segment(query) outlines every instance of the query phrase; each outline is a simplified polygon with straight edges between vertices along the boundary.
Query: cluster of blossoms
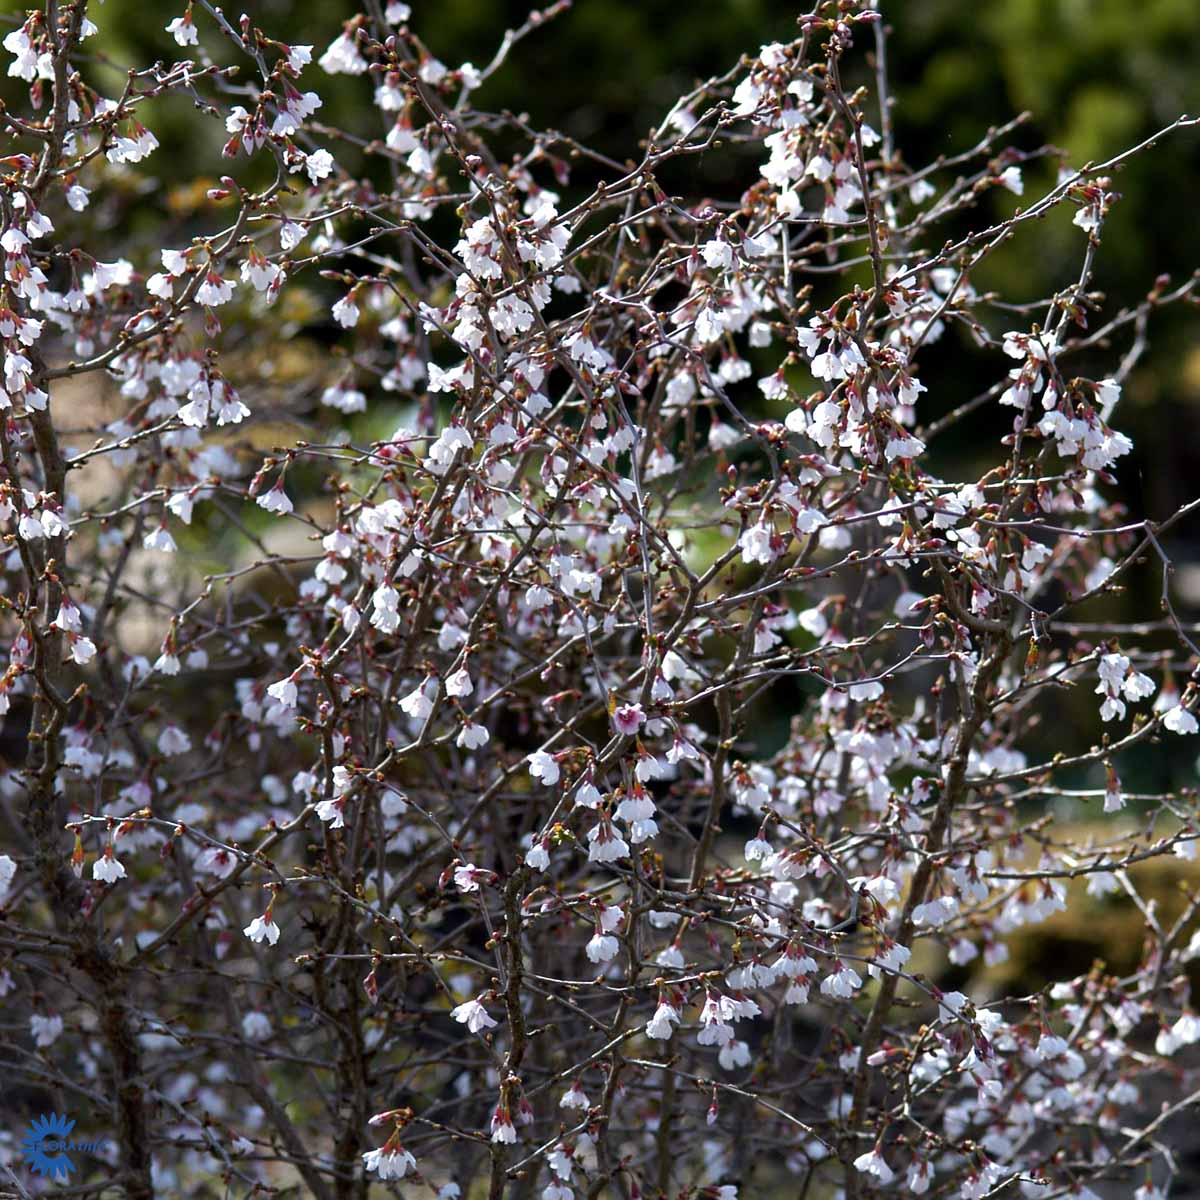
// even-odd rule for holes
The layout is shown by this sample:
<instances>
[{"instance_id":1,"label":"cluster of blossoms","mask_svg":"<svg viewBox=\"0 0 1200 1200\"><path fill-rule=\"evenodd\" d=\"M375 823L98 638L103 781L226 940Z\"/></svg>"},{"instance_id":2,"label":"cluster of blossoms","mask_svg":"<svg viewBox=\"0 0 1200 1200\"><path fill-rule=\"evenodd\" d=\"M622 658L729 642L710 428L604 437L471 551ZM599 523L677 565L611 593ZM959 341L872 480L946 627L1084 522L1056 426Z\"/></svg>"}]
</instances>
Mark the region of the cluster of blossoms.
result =
<instances>
[{"instance_id":1,"label":"cluster of blossoms","mask_svg":"<svg viewBox=\"0 0 1200 1200\"><path fill-rule=\"evenodd\" d=\"M162 62L115 76L87 54L88 0L46 0L2 39L22 98L1 113L12 153L0 158L3 562L0 711L28 744L0 782L13 853L0 857L0 1026L14 1094L38 1112L84 1087L113 1142L85 1185L131 1197L293 1187L320 1199L392 1194L390 1181L417 1179L438 1195L727 1199L791 1187L852 1199L899 1188L979 1200L1006 1187L1031 1200L1084 1196L1111 1179L1156 1200L1178 1166L1169 1140L1198 1092L1187 966L1200 952L1195 889L1167 915L1143 894L1146 865L1190 861L1200 832L1195 792L1125 795L1118 772L1142 746L1196 734L1200 654L1171 604L1138 625L1074 624L1155 557L1200 499L1153 526L1121 511L1112 472L1132 444L1113 426L1133 356L1099 359L1191 282L1085 329L1090 272L1115 195L1104 165L1071 171L1004 221L945 240L990 194L1023 194L1027 153L986 141L954 161L916 170L895 145L887 98L850 85L885 34L867 0L817 4L789 43L771 45L678 100L629 167L471 104L471 96L562 4L513 31L487 69L437 61L411 26L408 5L371 0L323 46L293 45L202 1L165 24ZM166 248L114 234L158 143L139 115L168 93L198 97L196 128L229 170ZM1139 959L1005 990L994 983L1017 938L1068 907L1122 903L1145 918ZM975 292L970 273L1056 207L1074 211L1083 266L1027 328ZM995 383L975 397L920 381L921 361L967 329ZM744 191L700 202L664 188L732 146ZM360 97L345 133L314 122L330 74ZM1084 843L1054 817L1066 792L1097 815ZM943 478L965 421L977 417L970 477ZM1080 717L1038 731L1069 694Z\"/></svg>"}]
</instances>

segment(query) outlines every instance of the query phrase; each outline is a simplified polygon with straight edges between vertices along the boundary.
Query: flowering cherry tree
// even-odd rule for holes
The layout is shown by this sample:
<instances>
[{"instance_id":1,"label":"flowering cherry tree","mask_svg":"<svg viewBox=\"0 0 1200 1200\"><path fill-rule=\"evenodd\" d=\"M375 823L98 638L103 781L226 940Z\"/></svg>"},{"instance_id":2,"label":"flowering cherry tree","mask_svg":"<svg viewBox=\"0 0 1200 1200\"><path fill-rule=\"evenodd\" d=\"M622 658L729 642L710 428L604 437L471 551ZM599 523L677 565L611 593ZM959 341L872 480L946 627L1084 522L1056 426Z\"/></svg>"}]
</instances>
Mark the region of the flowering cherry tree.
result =
<instances>
[{"instance_id":1,"label":"flowering cherry tree","mask_svg":"<svg viewBox=\"0 0 1200 1200\"><path fill-rule=\"evenodd\" d=\"M879 1194L1160 1197L1178 1168L1179 1119L1200 1097L1187 974L1200 893L1189 889L1169 918L1143 892L1145 862L1195 855L1195 793L1125 794L1120 773L1135 747L1196 734L1200 652L1171 599L1169 538L1200 500L1156 522L1117 503L1122 385L1149 345L1158 308L1193 298L1193 281L1149 280L1142 300L1117 308L1090 287L1121 165L1151 142L1026 189L1056 152L1009 147L1010 125L929 165L910 164L895 141L882 14L866 0L825 2L798 18L795 41L766 46L679 99L626 163L471 100L561 7L531 14L483 66L434 59L404 3L375 0L313 47L201 0L162 15L162 60L116 72L87 48L102 6L52 0L12 20L2 44L21 102L0 110L3 589L0 706L23 748L0 780L6 854L0 857L0 1056L21 1104L82 1110L110 1145L72 1194L360 1197L405 1193L552 1199ZM1105 964L1009 995L939 988L947 969L1003 963L1013 936L1071 905L1111 894L1138 906L1144 928L1137 969L1120 976ZM131 219L131 187L155 160L154 105L171 94L191 102L195 139L223 150L229 173L168 238ZM1001 299L971 285L985 259L1019 253L1030 221L1072 218L1078 251L1054 296ZM976 396L921 383L920 366L957 338L995 380ZM1105 624L1104 602L1136 569L1162 572L1161 606L1136 624ZM1048 801L1068 791L1096 815L1085 839L1057 826ZM320 120L331 74L362 102L347 129ZM729 196L704 199L700 163L723 155L739 176ZM1092 716L1034 736L1072 693ZM768 740L754 715L789 705L787 737ZM981 215L1000 190L1023 205L993 223ZM298 331L324 321L324 352Z\"/></svg>"}]
</instances>

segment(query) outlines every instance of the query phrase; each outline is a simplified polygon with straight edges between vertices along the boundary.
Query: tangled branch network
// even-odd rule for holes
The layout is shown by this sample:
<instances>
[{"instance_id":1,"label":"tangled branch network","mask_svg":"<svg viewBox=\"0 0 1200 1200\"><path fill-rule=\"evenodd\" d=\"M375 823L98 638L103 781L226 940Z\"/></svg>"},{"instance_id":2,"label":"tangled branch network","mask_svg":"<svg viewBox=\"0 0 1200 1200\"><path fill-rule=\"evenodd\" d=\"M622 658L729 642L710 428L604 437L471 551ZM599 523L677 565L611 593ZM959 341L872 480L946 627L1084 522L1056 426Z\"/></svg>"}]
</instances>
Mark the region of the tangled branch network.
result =
<instances>
[{"instance_id":1,"label":"tangled branch network","mask_svg":"<svg viewBox=\"0 0 1200 1200\"><path fill-rule=\"evenodd\" d=\"M0 112L3 580L0 613L8 765L0 779L0 1048L7 1096L33 1113L71 1107L107 1149L77 1160L71 1195L534 1198L941 1195L1160 1199L1172 1186L1200 1091L1187 975L1200 899L1193 876L1170 913L1146 894L1147 866L1193 859L1199 830L1195 792L1125 793L1129 755L1196 734L1200 653L1172 598L1170 540L1200 499L1155 522L1122 507L1114 473L1132 442L1118 430L1123 383L1148 348L1160 308L1193 300L1194 280L1154 280L1139 303L1110 310L1090 286L1120 168L1157 139L1082 169L1006 144L1018 121L954 156L913 168L894 141L883 15L864 0L827 1L798 19L795 41L769 45L679 99L626 162L471 101L564 3L509 31L486 67L443 65L422 44L406 4L373 0L315 49L199 0L169 21L155 65L115 63L89 43L105 10L84 0L51 0L11 19L3 44L15 102ZM986 982L1028 926L1100 897L1139 913L1133 959L1000 992ZM1054 296L1004 301L970 282L986 259L1020 252L1030 222L1062 216L1079 249ZM142 196L165 101L231 174L188 181L194 203L148 222ZM918 368L955 339L994 382L976 396L922 384ZM1161 603L1136 623L1106 624L1105 603L1138 573L1162 576ZM725 160L731 195L680 194ZM345 129L323 124L334 91L358 97ZM1007 190L1023 205L990 225L978 213ZM1084 826L1055 818L1065 792L1090 814Z\"/></svg>"}]
</instances>

